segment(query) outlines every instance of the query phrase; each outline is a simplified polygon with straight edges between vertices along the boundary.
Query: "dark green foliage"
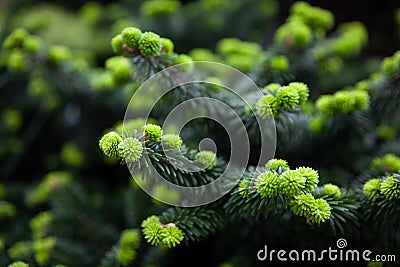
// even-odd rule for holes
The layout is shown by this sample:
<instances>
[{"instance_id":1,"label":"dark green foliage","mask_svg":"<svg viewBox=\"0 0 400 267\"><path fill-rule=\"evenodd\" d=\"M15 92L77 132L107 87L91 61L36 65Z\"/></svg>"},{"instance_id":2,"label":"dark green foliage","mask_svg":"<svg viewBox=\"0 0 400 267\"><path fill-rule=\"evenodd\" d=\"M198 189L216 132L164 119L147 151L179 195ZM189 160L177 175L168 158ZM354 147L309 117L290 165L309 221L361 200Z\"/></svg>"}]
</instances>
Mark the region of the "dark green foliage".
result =
<instances>
[{"instance_id":1,"label":"dark green foliage","mask_svg":"<svg viewBox=\"0 0 400 267\"><path fill-rule=\"evenodd\" d=\"M160 216L160 221L164 223L173 222L183 231L185 238L185 242L188 243L188 241L197 241L209 236L219 229L221 229L224 224L223 217L223 212L213 209L213 205L209 206L205 206L200 208L190 208L186 209L178 208L171 208L164 212Z\"/></svg>"},{"instance_id":2,"label":"dark green foliage","mask_svg":"<svg viewBox=\"0 0 400 267\"><path fill-rule=\"evenodd\" d=\"M188 266L187 258L202 266L257 266L256 253L265 244L272 248L324 248L334 245L338 237L346 237L350 246L385 253L399 253L400 217L400 108L400 52L393 52L399 43L391 42L391 47L378 56L372 48L378 46L385 28L361 23L304 2L296 2L288 8L288 2L275 0L121 1L114 3L71 1L60 6L27 0L0 2L0 139L0 266L150 266ZM214 182L227 168L230 158L231 146L225 129L212 120L199 118L189 122L181 131L160 128L170 111L182 102L197 97L207 97L219 100L233 109L244 123L251 145L251 155L244 174L230 173L238 182L229 193L214 202L198 207L171 207L147 195L140 187L151 184L155 197L180 198L157 184L154 174L158 172L171 183L187 187L202 186ZM248 75L260 90L260 96L247 103L222 86L217 72L205 82L181 85L164 95L151 112L151 119L137 118L122 124L126 107L139 86L153 75L174 65L204 60L226 64ZM277 141L275 159L264 166L257 166L261 142L258 116L263 120L274 120ZM373 9L379 20L385 18L398 31L400 19L393 3L389 14ZM181 72L167 71L160 84L164 89L182 80ZM198 144L206 136L216 142L217 152L199 151ZM213 105L199 102L191 107L201 115L204 110L219 111ZM168 150L178 152L188 159L199 162L190 171L183 168L186 161L175 153L167 153L162 146ZM187 76L192 68L187 65L181 69ZM141 99L132 105L146 104L147 99ZM397 14L398 26L393 20L393 13ZM233 119L227 122L234 127L237 122ZM368 2L357 8L372 7ZM285 21L276 13L288 15ZM357 4L346 3L346 10Z\"/></svg>"}]
</instances>

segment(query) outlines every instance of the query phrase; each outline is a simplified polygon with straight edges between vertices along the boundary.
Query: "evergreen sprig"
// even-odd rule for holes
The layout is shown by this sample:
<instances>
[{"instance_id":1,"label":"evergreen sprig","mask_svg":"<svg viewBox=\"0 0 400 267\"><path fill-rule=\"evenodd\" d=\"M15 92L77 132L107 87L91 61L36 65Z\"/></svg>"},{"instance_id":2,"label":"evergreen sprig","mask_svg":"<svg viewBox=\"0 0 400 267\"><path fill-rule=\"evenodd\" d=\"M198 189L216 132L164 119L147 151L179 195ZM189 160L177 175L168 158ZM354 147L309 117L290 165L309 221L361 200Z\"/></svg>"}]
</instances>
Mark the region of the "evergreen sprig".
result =
<instances>
[{"instance_id":1,"label":"evergreen sprig","mask_svg":"<svg viewBox=\"0 0 400 267\"><path fill-rule=\"evenodd\" d=\"M4 30L11 33L4 38L0 55L1 114L0 119L0 158L6 162L0 169L0 176L5 178L0 187L0 221L6 227L0 234L0 265L16 267L37 266L136 266L170 265L169 259L181 263L170 248L202 240L209 246L207 238L226 226L231 231L224 242L236 243L237 239L250 236L249 250L264 237L265 229L273 229L267 236L278 245L283 232L290 234L299 246L315 241L322 244L339 234L367 242L371 249L397 250L400 218L400 184L399 105L400 51L395 52L380 63L367 59L368 51L360 57L369 40L366 28L361 22L342 23L333 31L335 18L330 11L302 2L293 3L285 22L272 35L262 22L275 11L277 0L201 1L183 4L175 0L143 1L137 8L131 8L131 3L106 5L96 2L87 3L73 15L51 6L29 9L13 0L5 4ZM257 153L251 153L247 169L231 192L213 203L194 208L167 207L157 200L150 201L132 180L128 185L117 168L118 161L128 166L136 181L141 175L146 185L154 185L152 192L156 199L167 194L172 200L180 195L170 194L152 178L155 170L173 184L190 187L210 184L221 176L228 164L230 148L216 123L201 119L185 129L185 144L179 135L164 132L159 125L173 106L196 97L214 98L228 104L241 118L247 129L252 149L260 147L257 118L274 122L277 133L277 159L270 160L265 166L255 167ZM93 141L107 124L121 114L129 99L142 82L168 67L199 60L225 63L249 75L262 92L262 96L248 104L226 89L218 77L210 77L203 83L181 85L164 95L152 112L153 119L131 120L107 130L97 143L106 159L93 152ZM161 87L170 88L189 74L199 78L189 64L164 74ZM245 249L228 247L222 255L233 261L222 265L254 266ZM199 151L190 147L207 134L217 141L218 152ZM248 31L254 40L265 34L273 41L266 47L258 42L244 40ZM216 49L194 48L187 54L178 54L199 42L209 47L212 41ZM200 106L204 104L206 110L220 112L211 103L194 104L195 111L201 114ZM170 39L142 28L127 25L142 25L166 34ZM110 31L118 34L112 39L110 48L105 47ZM223 30L225 36L238 36L242 38L220 38ZM70 31L74 33L72 40L64 40ZM142 236L151 246L140 244ZM355 78L370 75L357 83ZM262 231L253 231L258 222ZM112 48L117 55L108 58ZM104 67L91 66L104 61ZM11 29L16 24L26 28ZM375 230L365 235L365 228ZM330 226L334 232L325 231Z\"/></svg>"},{"instance_id":2,"label":"evergreen sprig","mask_svg":"<svg viewBox=\"0 0 400 267\"><path fill-rule=\"evenodd\" d=\"M134 137L123 137L114 131L106 133L100 140L99 145L105 155L111 157L118 157L136 172L141 173L144 179L150 175L149 163L153 166L157 172L161 173L171 182L178 185L193 186L205 185L213 181L223 173L225 163L221 160L217 160L216 155L210 151L203 151L199 152L189 149L185 146L182 146L183 142L178 135L164 135L160 126L153 124L147 124L143 126L143 135ZM174 142L177 143L184 158L178 154L170 153L165 152L175 152L171 148L172 143L169 139L174 138ZM200 163L197 165L188 163L187 160L196 160ZM146 157L141 156L145 153ZM171 143L168 146L167 142Z\"/></svg>"},{"instance_id":3,"label":"evergreen sprig","mask_svg":"<svg viewBox=\"0 0 400 267\"><path fill-rule=\"evenodd\" d=\"M159 217L161 222L166 223L172 222L178 227L182 230L184 237L184 242L186 243L190 241L198 241L201 239L209 236L213 233L220 229L224 226L223 213L218 208L214 208L213 204L208 206L199 207L193 208L171 208L162 213Z\"/></svg>"}]
</instances>

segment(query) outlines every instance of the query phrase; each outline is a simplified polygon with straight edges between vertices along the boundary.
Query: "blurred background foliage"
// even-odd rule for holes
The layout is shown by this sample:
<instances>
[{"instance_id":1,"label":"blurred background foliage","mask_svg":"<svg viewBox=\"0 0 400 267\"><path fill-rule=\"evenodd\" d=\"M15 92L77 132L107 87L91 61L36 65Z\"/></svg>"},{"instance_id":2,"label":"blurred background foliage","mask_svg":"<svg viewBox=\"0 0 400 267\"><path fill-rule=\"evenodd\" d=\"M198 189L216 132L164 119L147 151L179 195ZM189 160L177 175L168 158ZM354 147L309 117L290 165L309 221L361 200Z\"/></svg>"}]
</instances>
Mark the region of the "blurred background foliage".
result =
<instances>
[{"instance_id":1,"label":"blurred background foliage","mask_svg":"<svg viewBox=\"0 0 400 267\"><path fill-rule=\"evenodd\" d=\"M319 169L323 181L344 186L359 185L369 178L387 173L387 166L399 171L397 158L382 158L389 153L400 155L398 93L398 55L382 64L382 58L392 56L400 46L400 4L395 1L306 1L331 12L324 16L325 25L314 25L311 20L304 31L300 31L291 7L296 1L260 0L209 0L187 1L168 0L77 1L4 1L0 2L0 42L4 42L11 33L15 34L14 40L29 40L17 45L21 50L7 50L3 44L0 56L0 267L21 259L33 266L84 266L166 266L190 264L194 266L255 266L255 253L266 243L272 247L323 247L333 240L325 227L318 231L299 221L282 223L282 218L273 218L267 222L253 220L229 225L220 232L199 242L169 250L164 247L139 246L140 237L133 229L139 228L142 220L152 214L160 214L166 206L150 198L129 179L129 173L116 159L104 158L98 147L98 141L106 129L115 128L123 117L132 92L139 86L140 80L130 80L130 63L115 57L109 41L128 25L151 31L173 40L176 54L188 55L194 60L209 60L226 63L247 73L262 87L273 82L284 84L293 81L306 82L310 88L310 101L301 107L301 114L313 114L311 121L304 116L284 117L277 126L282 134L290 124L295 133L279 136L277 154L295 166L306 165ZM337 90L363 89L372 85L390 90L381 90L372 97L373 109L367 114L331 116L320 100L320 105L313 103L323 94L334 94ZM398 227L389 237L372 233L381 229L364 227L359 231L349 232L347 238L354 247L376 248L379 253L399 250L400 241ZM384 72L393 76L382 78ZM356 124L356 130L348 130Z\"/></svg>"}]
</instances>

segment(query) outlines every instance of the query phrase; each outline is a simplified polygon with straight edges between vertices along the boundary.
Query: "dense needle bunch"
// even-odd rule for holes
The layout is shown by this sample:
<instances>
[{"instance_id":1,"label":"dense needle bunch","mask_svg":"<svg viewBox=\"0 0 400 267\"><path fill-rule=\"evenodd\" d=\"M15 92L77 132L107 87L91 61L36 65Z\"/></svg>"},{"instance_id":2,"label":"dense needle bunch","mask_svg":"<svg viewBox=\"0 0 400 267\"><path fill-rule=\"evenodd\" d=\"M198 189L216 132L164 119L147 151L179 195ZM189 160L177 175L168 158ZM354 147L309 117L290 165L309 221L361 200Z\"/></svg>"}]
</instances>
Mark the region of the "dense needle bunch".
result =
<instances>
[{"instance_id":1,"label":"dense needle bunch","mask_svg":"<svg viewBox=\"0 0 400 267\"><path fill-rule=\"evenodd\" d=\"M182 241L184 237L182 232L175 224L171 223L166 224L162 224L157 216L151 216L142 222L143 233L145 238L150 244L155 245L164 245L168 247L174 247Z\"/></svg>"},{"instance_id":2,"label":"dense needle bunch","mask_svg":"<svg viewBox=\"0 0 400 267\"><path fill-rule=\"evenodd\" d=\"M260 263L247 253L260 249L252 247L264 238L272 245L282 245L281 240L310 235L295 239L299 247L308 246L313 239L321 246L331 246L333 237L347 236L351 246L364 245L374 250L398 251L400 212L400 179L399 112L400 50L380 61L371 56L371 48L382 48L376 30L369 39L366 26L356 20L334 26L335 19L330 11L299 1L291 5L288 18L274 29L275 22L267 21L281 6L278 0L204 0L198 1L155 0L151 1L126 1L113 3L89 2L71 13L50 4L30 9L8 0L1 12L4 35L0 57L0 89L2 103L0 118L0 159L5 162L0 169L0 219L5 228L0 234L0 266L24 267L47 266L61 267L74 266L135 266L182 265L182 260L213 250L223 254L197 258L195 264L209 266L254 266ZM212 98L227 104L245 126L250 148L249 160L240 171L232 166L232 144L218 123L203 117L186 123L181 136L173 132L175 127L161 128L171 110L180 103L196 97ZM167 87L188 78L203 78L194 61L209 61L217 63L200 83L185 83L177 86L154 103L151 97L132 98L149 78L158 73L164 75L158 84ZM220 78L222 63L235 68L253 80L257 93L249 92L236 77ZM194 195L189 202L221 191L224 195L204 205L190 208L184 192L171 190L172 184L180 188L193 188ZM154 105L149 118L121 119L128 102L133 108L132 116L142 116L135 110ZM218 153L198 149L198 141L207 136L215 140ZM259 130L265 130L274 142L265 156ZM228 190L212 187L226 170ZM245 236L256 242L246 242L247 249L238 249L234 244ZM227 93L225 81L232 82L239 95ZM186 115L203 115L196 103ZM273 151L278 158L269 160L265 165L258 163ZM234 128L236 121L229 116L223 122ZM202 241L201 245L187 248L174 248ZM271 129L259 128L259 122L271 124ZM396 15L392 23L400 24L400 11ZM361 241L364 229L374 229ZM120 168L119 164L127 164L129 173ZM160 184L161 177L170 184ZM223 229L219 235L208 237ZM110 56L111 48L117 55ZM228 243L228 249L219 249ZM178 253L188 253L182 258Z\"/></svg>"},{"instance_id":3,"label":"dense needle bunch","mask_svg":"<svg viewBox=\"0 0 400 267\"><path fill-rule=\"evenodd\" d=\"M264 90L267 94L256 102L256 111L258 115L265 119L268 118L277 118L279 114L279 111L292 111L306 102L308 98L309 94L309 89L307 85L303 83L299 82L292 82L285 86L275 83L269 84L264 87Z\"/></svg>"},{"instance_id":4,"label":"dense needle bunch","mask_svg":"<svg viewBox=\"0 0 400 267\"><path fill-rule=\"evenodd\" d=\"M379 179L370 179L364 184L363 189L364 194L371 200L373 200L380 195L381 180Z\"/></svg>"},{"instance_id":5,"label":"dense needle bunch","mask_svg":"<svg viewBox=\"0 0 400 267\"><path fill-rule=\"evenodd\" d=\"M118 146L119 152L120 157L124 158L126 162L134 162L138 161L142 154L143 150L143 145L138 139L131 137L127 137L120 142Z\"/></svg>"},{"instance_id":6,"label":"dense needle bunch","mask_svg":"<svg viewBox=\"0 0 400 267\"><path fill-rule=\"evenodd\" d=\"M161 139L163 147L166 149L169 149L174 150L178 149L182 146L183 142L180 136L175 134L164 134Z\"/></svg>"},{"instance_id":7,"label":"dense needle bunch","mask_svg":"<svg viewBox=\"0 0 400 267\"><path fill-rule=\"evenodd\" d=\"M265 171L257 175L253 180L250 178L245 178L240 182L237 193L244 199L257 196L268 201L273 201L281 200L287 201L295 215L302 216L306 218L309 222L319 224L329 219L331 215L331 208L328 202L322 198L313 198L316 192L316 188L319 181L319 176L317 171L309 167L300 167L294 170L290 169L288 164L285 160L279 159L272 159L267 162ZM330 184L323 185L323 191L325 195L333 195L336 200L341 199L340 190L337 186Z\"/></svg>"},{"instance_id":8,"label":"dense needle bunch","mask_svg":"<svg viewBox=\"0 0 400 267\"><path fill-rule=\"evenodd\" d=\"M148 31L144 32L138 28L134 27L125 27L121 32L121 33L113 37L111 41L111 45L115 53L134 56L138 54L146 58L150 58L159 56L162 54L167 54L173 52L174 45L171 39L161 37L157 34L153 32Z\"/></svg>"},{"instance_id":9,"label":"dense needle bunch","mask_svg":"<svg viewBox=\"0 0 400 267\"><path fill-rule=\"evenodd\" d=\"M332 95L324 95L319 97L316 102L316 106L318 110L323 114L327 116L333 116L339 114L344 114L353 113L361 110L365 110L368 106L370 101L368 93L364 91L358 90L354 90L352 91L339 91Z\"/></svg>"},{"instance_id":10,"label":"dense needle bunch","mask_svg":"<svg viewBox=\"0 0 400 267\"><path fill-rule=\"evenodd\" d=\"M398 177L390 176L391 177L387 177L381 184L380 188L382 195L389 199L400 199L400 180Z\"/></svg>"},{"instance_id":11,"label":"dense needle bunch","mask_svg":"<svg viewBox=\"0 0 400 267\"><path fill-rule=\"evenodd\" d=\"M313 223L319 223L323 222L329 218L331 214L331 208L326 200L322 199L323 198L316 199L309 193L295 196L291 203L291 207L293 212L297 215L305 217L309 221Z\"/></svg>"},{"instance_id":12,"label":"dense needle bunch","mask_svg":"<svg viewBox=\"0 0 400 267\"><path fill-rule=\"evenodd\" d=\"M400 158L393 154L387 154L382 157L378 157L374 159L373 160L371 164L372 164L372 166L382 172L395 172L400 171Z\"/></svg>"},{"instance_id":13,"label":"dense needle bunch","mask_svg":"<svg viewBox=\"0 0 400 267\"><path fill-rule=\"evenodd\" d=\"M146 139L147 139L152 142L157 142L161 138L163 131L160 126L153 124L146 124L143 128L145 133Z\"/></svg>"},{"instance_id":14,"label":"dense needle bunch","mask_svg":"<svg viewBox=\"0 0 400 267\"><path fill-rule=\"evenodd\" d=\"M139 230L135 229L129 229L123 231L120 237L119 244L119 246L117 254L117 259L123 266L127 266L133 262L135 260L136 256L136 251L139 246L140 242L140 234Z\"/></svg>"},{"instance_id":15,"label":"dense needle bunch","mask_svg":"<svg viewBox=\"0 0 400 267\"><path fill-rule=\"evenodd\" d=\"M119 155L119 144L121 143L122 139L122 138L118 133L114 132L109 132L102 137L99 142L99 146L100 148L106 156L111 157L118 157Z\"/></svg>"}]
</instances>

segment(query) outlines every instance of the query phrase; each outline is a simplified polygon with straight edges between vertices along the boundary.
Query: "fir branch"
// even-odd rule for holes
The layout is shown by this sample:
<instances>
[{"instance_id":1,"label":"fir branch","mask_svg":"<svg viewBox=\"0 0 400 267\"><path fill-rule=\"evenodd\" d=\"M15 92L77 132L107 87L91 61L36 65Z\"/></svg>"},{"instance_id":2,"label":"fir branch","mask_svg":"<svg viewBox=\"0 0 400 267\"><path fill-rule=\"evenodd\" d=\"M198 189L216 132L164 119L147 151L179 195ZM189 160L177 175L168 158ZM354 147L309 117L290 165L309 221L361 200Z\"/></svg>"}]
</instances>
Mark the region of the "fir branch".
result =
<instances>
[{"instance_id":1,"label":"fir branch","mask_svg":"<svg viewBox=\"0 0 400 267\"><path fill-rule=\"evenodd\" d=\"M263 198L257 190L254 180L261 172L260 170L254 172L248 171L244 175L238 186L231 192L230 196L223 205L224 210L228 213L236 217L258 219L264 219L272 215L282 215L288 207L288 202L284 196L280 194L278 196L270 198Z\"/></svg>"},{"instance_id":2,"label":"fir branch","mask_svg":"<svg viewBox=\"0 0 400 267\"><path fill-rule=\"evenodd\" d=\"M183 231L185 244L191 241L198 241L204 238L209 236L214 233L218 230L222 228L224 224L223 215L222 211L212 205L205 206L193 208L171 208L164 212L159 216L161 222L166 224L171 222L175 224Z\"/></svg>"},{"instance_id":3,"label":"fir branch","mask_svg":"<svg viewBox=\"0 0 400 267\"><path fill-rule=\"evenodd\" d=\"M360 227L360 213L359 211L360 205L354 198L354 196L346 195L346 196L336 199L330 196L322 196L322 198L326 200L329 204L331 208L331 215L328 221L335 235L338 231L343 235L351 232Z\"/></svg>"},{"instance_id":4,"label":"fir branch","mask_svg":"<svg viewBox=\"0 0 400 267\"><path fill-rule=\"evenodd\" d=\"M188 159L193 160L199 152L189 149L184 146L181 147L180 151L182 152L183 158L180 156L172 154L166 154L160 141L154 142L147 142L146 140L143 154L146 153L146 157L142 157L136 162L126 162L132 172L141 174L143 179L147 179L152 173L152 168L149 166L153 166L158 173L162 173L163 177L164 177L174 184L186 186L190 187L204 185L213 181L223 173L225 164L222 160L218 159L216 166L209 167L204 169L188 162Z\"/></svg>"}]
</instances>

